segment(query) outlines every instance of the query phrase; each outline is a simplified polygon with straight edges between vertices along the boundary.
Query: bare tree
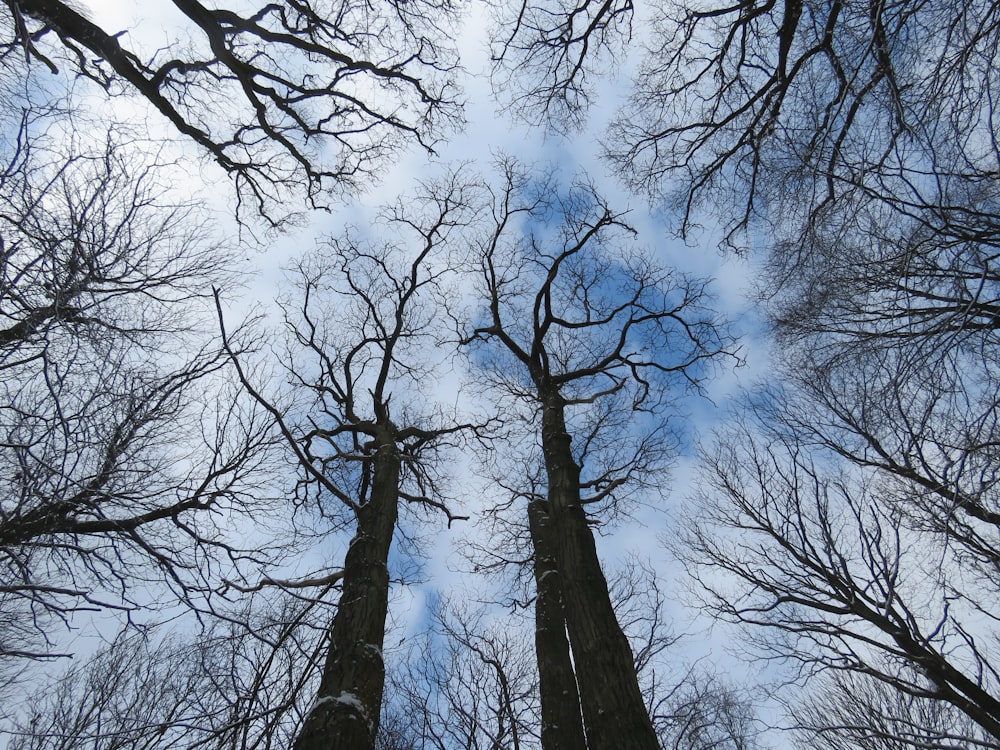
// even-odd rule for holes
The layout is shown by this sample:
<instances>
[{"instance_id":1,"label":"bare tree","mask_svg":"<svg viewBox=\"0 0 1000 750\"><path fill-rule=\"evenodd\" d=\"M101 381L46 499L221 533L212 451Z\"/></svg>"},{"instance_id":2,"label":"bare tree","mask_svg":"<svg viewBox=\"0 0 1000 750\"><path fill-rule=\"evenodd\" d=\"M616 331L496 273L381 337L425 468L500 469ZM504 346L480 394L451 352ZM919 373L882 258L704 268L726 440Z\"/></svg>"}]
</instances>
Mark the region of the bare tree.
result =
<instances>
[{"instance_id":1,"label":"bare tree","mask_svg":"<svg viewBox=\"0 0 1000 750\"><path fill-rule=\"evenodd\" d=\"M821 681L819 689L793 705L794 731L800 746L825 750L909 750L913 748L996 748L996 741L982 732L968 716L943 702L897 691L882 682L848 672L835 672Z\"/></svg>"},{"instance_id":2,"label":"bare tree","mask_svg":"<svg viewBox=\"0 0 1000 750\"><path fill-rule=\"evenodd\" d=\"M535 647L539 678L542 746L548 750L556 750L586 747L581 701L566 628L567 618L549 517L543 500L535 500L528 504L528 519L533 555L533 569L535 585Z\"/></svg>"},{"instance_id":3,"label":"bare tree","mask_svg":"<svg viewBox=\"0 0 1000 750\"><path fill-rule=\"evenodd\" d=\"M264 498L254 495L269 443L265 421L226 384L226 358L198 322L211 307L211 285L231 283L226 253L212 244L192 205L175 201L164 184L167 167L151 155L121 145L113 132L94 144L82 136L65 141L65 131L48 116L25 108L0 178L0 248L0 523L0 597L8 633L0 652L6 657L47 657L61 653L55 645L57 626L82 610L135 608L145 582L157 579L192 604L212 591L217 559L228 565L268 558L266 550L248 551L217 524L218 514L264 508Z\"/></svg>"},{"instance_id":4,"label":"bare tree","mask_svg":"<svg viewBox=\"0 0 1000 750\"><path fill-rule=\"evenodd\" d=\"M181 747L193 720L202 717L201 711L210 701L204 674L199 669L195 649L168 643L152 645L143 634L133 633L119 637L107 650L67 671L55 684L37 692L30 704L31 715L11 730L11 747L17 750L52 750L77 747L102 748Z\"/></svg>"},{"instance_id":5,"label":"bare tree","mask_svg":"<svg viewBox=\"0 0 1000 750\"><path fill-rule=\"evenodd\" d=\"M387 235L380 245L347 235L332 240L296 266L297 298L283 304L290 345L283 358L293 393L293 404L280 404L251 383L234 352L246 388L273 415L301 473L295 502L336 527L352 527L354 535L341 569L324 578L340 578L342 587L317 694L296 742L296 748L371 747L377 737L384 681L383 644L389 593L389 553L402 501L418 510L440 510L450 523L456 519L442 493L439 455L474 426L434 409L426 391L434 376L435 343L441 335L442 307L455 232L471 218L470 188L454 175L383 211L378 222Z\"/></svg>"},{"instance_id":6,"label":"bare tree","mask_svg":"<svg viewBox=\"0 0 1000 750\"><path fill-rule=\"evenodd\" d=\"M764 427L760 432L745 427L718 446L709 459L705 500L693 525L688 562L708 593L708 606L720 618L763 627L758 644L765 654L799 663L803 677L825 668L847 671L878 680L902 694L949 705L964 714L997 741L998 687L991 612L995 589L994 578L983 574L981 556L991 554L962 539L953 540L934 526L934 495L914 483L840 462L817 450L807 434ZM725 571L745 585L734 588L707 573L715 569ZM811 406L814 423L822 424L826 415ZM790 405L791 413L803 413L806 402ZM739 541L726 538L736 530Z\"/></svg>"},{"instance_id":7,"label":"bare tree","mask_svg":"<svg viewBox=\"0 0 1000 750\"><path fill-rule=\"evenodd\" d=\"M455 748L477 747L510 750L528 750L539 747L538 689L530 638L511 617L491 621L486 611L474 611L446 600L437 602L431 612L431 625L410 648L404 663L392 672L393 700L388 707L399 723L396 739L400 746L415 750L451 750Z\"/></svg>"},{"instance_id":8,"label":"bare tree","mask_svg":"<svg viewBox=\"0 0 1000 750\"><path fill-rule=\"evenodd\" d=\"M118 85L148 101L181 135L192 140L235 179L239 197L276 222L282 218L279 207L286 194L304 189L314 206L326 189L353 188L383 164L385 157L409 141L431 151L442 126L458 115L451 78L454 61L442 45L453 8L448 1L393 2L382 6L321 1L264 4L252 9L210 8L195 0L177 0L172 4L182 15L190 38L163 50L130 49L126 32L102 29L71 3L54 0L9 0L3 3L5 36L0 49L7 55L22 54L56 72L59 64L109 90Z\"/></svg>"},{"instance_id":9,"label":"bare tree","mask_svg":"<svg viewBox=\"0 0 1000 750\"><path fill-rule=\"evenodd\" d=\"M666 609L668 601L661 576L650 562L636 555L631 555L609 576L610 594L622 629L632 645L639 684L661 746L666 750L756 750L764 747L759 740L762 729L751 690L740 685L735 680L714 674L698 663L691 664L684 656L692 635L677 635L668 621ZM760 687L755 682L753 692Z\"/></svg>"},{"instance_id":10,"label":"bare tree","mask_svg":"<svg viewBox=\"0 0 1000 750\"><path fill-rule=\"evenodd\" d=\"M380 750L454 750L471 747L533 750L554 741L568 748L575 737L586 748L577 699L575 723L579 733L546 731L544 723L552 718L538 704L546 689L538 683L544 672L531 647L531 607L504 607L500 602L472 607L454 603L467 592L453 592L448 600L436 600L431 608L431 627L407 644L400 662L390 663L387 714L382 730ZM682 640L671 634L664 619L663 598L654 570L632 557L610 579L610 594L624 631L635 651L635 669L662 747L677 750L748 750L761 747L756 738L760 730L753 706L745 694L720 678L707 676L692 666L677 680L678 644ZM479 602L484 598L483 576L477 576L473 597ZM575 676L570 669L569 680L575 691Z\"/></svg>"},{"instance_id":11,"label":"bare tree","mask_svg":"<svg viewBox=\"0 0 1000 750\"><path fill-rule=\"evenodd\" d=\"M633 3L629 0L608 0L573 2L534 3L529 0L514 2L496 2L496 24L491 45L494 85L499 101L520 117L537 124L544 124L562 135L580 126L592 103L593 80L605 74L622 48L632 40Z\"/></svg>"},{"instance_id":12,"label":"bare tree","mask_svg":"<svg viewBox=\"0 0 1000 750\"><path fill-rule=\"evenodd\" d=\"M817 230L802 254L775 254L770 263L771 313L781 350L781 371L788 385L755 402L753 423L731 436L736 441L759 440L759 448L720 447L712 459L714 498L722 501L721 525L756 530L783 551L784 566L798 566L793 575L762 569L746 578L751 590L772 600L768 617L748 617L786 630L806 621L812 652L782 638L774 648L873 677L903 693L889 703L914 700L915 719L932 714L927 702L940 702L942 715L959 711L995 739L998 689L993 651L999 518L996 493L998 424L997 325L992 310L1000 293L996 272L997 242L986 226L979 235L953 233L954 223L929 224L880 206L862 205L835 238ZM876 722L885 709L885 692L872 692L871 716ZM892 742L921 746L916 734L902 731ZM740 549L725 564L754 562Z\"/></svg>"},{"instance_id":13,"label":"bare tree","mask_svg":"<svg viewBox=\"0 0 1000 750\"><path fill-rule=\"evenodd\" d=\"M19 709L19 718L3 731L11 736L10 747L19 750L55 750L59 748L123 749L212 748L219 750L269 750L289 747L304 716L313 688L310 659L325 646L323 620L328 612L316 592L306 597L271 586L266 593L244 598L242 605L228 613L230 619L212 618L202 629L188 618L176 619L169 625L125 631L90 658L44 683Z\"/></svg>"},{"instance_id":14,"label":"bare tree","mask_svg":"<svg viewBox=\"0 0 1000 750\"><path fill-rule=\"evenodd\" d=\"M997 147L994 138L998 79L992 61L998 32L992 3L814 2L807 0L659 4L632 40L633 7L630 2L544 1L502 3L505 26L498 33L497 52L502 71L516 82L504 87L522 108L560 121L584 111L591 92L593 74L640 45L646 53L628 104L608 129L607 152L629 183L678 209L682 233L698 225L697 208L709 202L729 244L745 248L744 232L756 221L766 237L789 241L781 255L800 259L818 235L834 239L861 214L880 213L882 226L911 221L951 242L996 237Z\"/></svg>"},{"instance_id":15,"label":"bare tree","mask_svg":"<svg viewBox=\"0 0 1000 750\"><path fill-rule=\"evenodd\" d=\"M716 676L701 673L692 668L675 687L658 701L653 716L663 747L672 750L753 750L764 747L759 741L760 727L753 704L744 692Z\"/></svg>"},{"instance_id":16,"label":"bare tree","mask_svg":"<svg viewBox=\"0 0 1000 750\"><path fill-rule=\"evenodd\" d=\"M860 670L909 695L947 702L995 737L996 689L992 650L996 567L997 225L996 67L991 63L998 28L992 4L805 2L664 5L645 38L649 52L630 104L610 131L608 150L632 185L675 203L685 232L706 200L717 209L727 243L743 249L749 229L767 241L768 271L762 282L781 342L781 374L791 383L755 402L754 426L735 429L710 457L707 495L717 506L721 536L708 535L704 524L696 526L692 563L712 591L714 612L785 633L766 649L814 664ZM561 88L540 89L542 105L585 83L586 66L563 63L587 48L586 34L548 34L547 29L594 28L594 46L604 45L600 30L618 6L544 3L521 7L523 36L510 49L531 51L564 73ZM700 566L710 560L749 584L728 592ZM768 540L760 547L730 543L734 533Z\"/></svg>"},{"instance_id":17,"label":"bare tree","mask_svg":"<svg viewBox=\"0 0 1000 750\"><path fill-rule=\"evenodd\" d=\"M632 653L616 617L598 557L587 513L607 510L664 465L670 453L669 427L677 385L697 386L715 360L734 348L708 304L705 284L662 269L627 243L632 231L587 183L562 192L544 178L533 183L510 162L502 165L504 184L494 192L492 226L481 242L481 288L484 301L478 324L465 340L494 385L526 413L544 466L544 498L529 497L538 516L532 523L548 540L554 565L540 557L538 576L556 573L589 747L659 747L637 683ZM562 696L542 693L542 703L560 701ZM539 669L546 668L547 653L539 653Z\"/></svg>"},{"instance_id":18,"label":"bare tree","mask_svg":"<svg viewBox=\"0 0 1000 750\"><path fill-rule=\"evenodd\" d=\"M728 207L723 219L731 240L755 218L798 244L800 253L818 228L834 237L861 210L881 211L888 222L913 220L950 239L996 233L995 213L986 206L996 192L994 169L998 154L992 136L997 76L989 62L996 39L995 10L989 3L931 3L803 2L664 6L649 43L649 54L630 107L612 129L612 152L633 183L662 194L674 191L687 227L699 199L717 197Z\"/></svg>"}]
</instances>

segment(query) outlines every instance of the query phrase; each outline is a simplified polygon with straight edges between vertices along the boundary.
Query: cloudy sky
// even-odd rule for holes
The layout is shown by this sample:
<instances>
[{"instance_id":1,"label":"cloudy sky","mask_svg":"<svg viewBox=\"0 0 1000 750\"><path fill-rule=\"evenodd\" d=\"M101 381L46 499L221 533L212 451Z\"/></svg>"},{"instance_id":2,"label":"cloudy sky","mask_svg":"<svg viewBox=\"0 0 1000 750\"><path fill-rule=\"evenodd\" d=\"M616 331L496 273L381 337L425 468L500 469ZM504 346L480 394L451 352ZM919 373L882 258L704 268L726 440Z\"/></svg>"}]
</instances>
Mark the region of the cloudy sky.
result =
<instances>
[{"instance_id":1,"label":"cloudy sky","mask_svg":"<svg viewBox=\"0 0 1000 750\"><path fill-rule=\"evenodd\" d=\"M687 664L699 659L728 674L741 675L747 670L728 657L723 646L731 641L732 633L715 631L707 638L696 611L683 604L684 577L660 544L660 536L671 531L676 506L689 496L696 463L691 446L725 416L732 397L767 371L766 344L753 335L758 326L748 295L749 261L724 256L716 248L710 216L705 218L703 235L685 243L671 234L671 218L648 206L642 197L629 195L601 161L599 139L627 89L628 73L637 59L618 60L614 74L596 82L595 106L584 129L562 137L511 119L499 111L488 78L488 21L483 7L475 6L458 36L462 62L468 73L463 79L468 126L440 145L434 158L413 148L394 161L374 187L333 211L306 213L301 223L279 234L237 227L232 219L232 188L218 170L196 155L186 173L191 185L175 187L202 195L214 206L217 233L241 244L238 253L253 269L241 297L233 297L225 314L235 322L252 309L274 313L273 300L290 258L346 224L365 225L379 205L394 200L421 180L461 161L488 175L494 154L510 153L525 163L554 164L566 177L585 172L618 210L629 209L629 222L639 230L639 241L667 264L698 275L712 277L719 307L743 334L746 366L736 370L728 365L707 387L707 399L692 397L686 405L689 447L679 456L668 487L661 493L651 493L630 519L599 535L598 545L607 568L615 569L633 552L651 559L674 599L667 609L677 620L676 631L693 634L682 642L678 658ZM473 514L473 520L448 529L425 527L427 557L421 572L428 582L400 588L394 600L394 617L404 637L426 621L423 606L434 591L471 592L482 585L462 574L461 548L472 538L487 543L475 521L475 499L461 510ZM79 0L94 21L110 32L128 29L122 43L134 49L157 49L174 43L182 18L170 2L137 4L123 0ZM143 112L143 106L118 97L110 102L119 118L143 121L153 139L172 132L154 115ZM313 551L328 553L336 560L349 539L344 538ZM195 150L185 143L178 148L188 153ZM641 46L633 42L628 49L635 54ZM329 563L318 559L315 568Z\"/></svg>"}]
</instances>

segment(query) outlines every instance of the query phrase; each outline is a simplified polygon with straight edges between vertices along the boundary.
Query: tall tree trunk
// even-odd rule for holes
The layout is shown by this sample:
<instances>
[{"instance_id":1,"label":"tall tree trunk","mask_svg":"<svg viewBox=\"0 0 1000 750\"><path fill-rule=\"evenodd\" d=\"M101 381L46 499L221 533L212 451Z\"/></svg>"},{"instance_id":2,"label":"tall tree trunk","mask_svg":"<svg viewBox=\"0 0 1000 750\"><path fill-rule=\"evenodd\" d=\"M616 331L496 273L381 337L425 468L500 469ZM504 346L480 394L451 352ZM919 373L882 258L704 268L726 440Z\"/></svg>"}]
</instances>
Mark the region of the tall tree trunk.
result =
<instances>
[{"instance_id":1,"label":"tall tree trunk","mask_svg":"<svg viewBox=\"0 0 1000 750\"><path fill-rule=\"evenodd\" d=\"M295 750L362 750L373 747L378 729L385 677L382 651L388 604L389 579L387 561L398 512L398 488L400 463L396 445L391 437L380 438L374 462L370 499L357 511L358 529L345 557L343 585L339 606L331 627L331 641L316 700L294 745Z\"/></svg>"},{"instance_id":2,"label":"tall tree trunk","mask_svg":"<svg viewBox=\"0 0 1000 750\"><path fill-rule=\"evenodd\" d=\"M580 470L573 458L565 422L564 403L557 391L543 392L542 444L547 472L552 540L556 563L560 574L567 627L575 666L589 750L659 750L659 744L638 685L631 648L619 625L610 598L608 585L601 569L593 536L580 503Z\"/></svg>"},{"instance_id":3,"label":"tall tree trunk","mask_svg":"<svg viewBox=\"0 0 1000 750\"><path fill-rule=\"evenodd\" d=\"M541 742L543 750L586 750L579 695L568 644L560 579L555 560L555 553L550 538L550 521L546 504L538 501L528 504L528 518L534 553L534 572L536 583L535 631L536 655L539 673L541 709Z\"/></svg>"}]
</instances>

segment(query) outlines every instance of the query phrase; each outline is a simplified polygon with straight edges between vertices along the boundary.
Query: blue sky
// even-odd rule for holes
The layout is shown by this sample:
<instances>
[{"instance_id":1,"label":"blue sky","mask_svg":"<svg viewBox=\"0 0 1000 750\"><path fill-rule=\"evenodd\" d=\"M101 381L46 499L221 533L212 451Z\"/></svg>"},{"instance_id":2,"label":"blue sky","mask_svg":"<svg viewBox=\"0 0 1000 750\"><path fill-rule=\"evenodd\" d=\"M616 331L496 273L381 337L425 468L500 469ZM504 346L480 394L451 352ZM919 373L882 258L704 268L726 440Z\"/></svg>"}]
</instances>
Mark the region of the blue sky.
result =
<instances>
[{"instance_id":1,"label":"blue sky","mask_svg":"<svg viewBox=\"0 0 1000 750\"><path fill-rule=\"evenodd\" d=\"M336 211L305 213L301 225L276 236L263 229L239 228L232 222L232 188L216 168L198 156L188 143L173 146L185 160L175 188L199 194L214 213L216 234L233 244L254 269L242 292L227 301L226 319L235 321L252 309L274 313L274 292L281 286L282 268L294 255L347 224L366 226L377 207L412 189L416 181L462 161L489 177L494 154L509 153L525 164L554 165L568 179L582 172L594 180L614 208L631 211L627 220L639 230L639 241L665 263L696 275L712 277L718 306L742 334L746 366L736 369L727 363L707 386L707 398L690 397L684 408L689 415L685 452L679 456L664 493L651 493L635 510L633 517L598 534L599 551L607 568L614 569L632 552L648 557L662 575L672 596L668 611L679 620L675 631L692 633L681 648L685 663L703 658L724 674L737 675L748 669L728 656L724 647L732 641L732 632L708 631L696 612L682 604L683 575L660 544L660 535L670 532L679 498L689 497L696 461L690 446L724 418L734 396L768 372L767 344L758 336L762 327L748 298L748 281L753 271L751 261L720 255L709 216L697 243L679 241L671 232L670 219L650 208L641 196L628 195L601 160L599 140L625 90L632 58L616 68L617 76L598 81L595 107L584 130L560 137L499 114L487 77L487 21L483 7L476 5L458 38L462 61L469 74L464 80L468 127L440 146L437 158L412 149L389 165L379 183ZM399 632L414 632L426 622L425 602L437 591L475 590L481 584L462 573L461 551L471 538L483 541L481 527L474 522L460 523L449 529L434 521L421 527L426 555L420 570L427 583L400 588L392 601ZM122 0L80 0L95 21L111 32L128 28L128 45L150 50L169 44L180 16L171 3L133 3ZM105 103L95 96L95 107L113 107L112 117L146 128L151 139L173 134L157 117L147 114L145 106L119 97ZM341 558L347 536L316 545L314 565L302 559L303 569L323 568ZM446 377L440 391L443 401L453 398L454 378ZM461 509L475 516L475 498Z\"/></svg>"}]
</instances>

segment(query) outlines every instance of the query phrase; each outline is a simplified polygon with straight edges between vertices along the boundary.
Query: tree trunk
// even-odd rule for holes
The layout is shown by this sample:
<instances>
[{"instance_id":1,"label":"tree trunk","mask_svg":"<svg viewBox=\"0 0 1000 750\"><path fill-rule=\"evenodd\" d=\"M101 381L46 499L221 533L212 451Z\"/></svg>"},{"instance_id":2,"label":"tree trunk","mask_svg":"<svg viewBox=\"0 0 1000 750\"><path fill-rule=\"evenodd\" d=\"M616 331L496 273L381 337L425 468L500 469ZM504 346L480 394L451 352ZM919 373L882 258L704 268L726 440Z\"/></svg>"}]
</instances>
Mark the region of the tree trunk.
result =
<instances>
[{"instance_id":1,"label":"tree trunk","mask_svg":"<svg viewBox=\"0 0 1000 750\"><path fill-rule=\"evenodd\" d=\"M385 677L382 651L388 604L389 579L387 561L398 512L398 488L400 464L396 446L391 437L380 439L374 461L370 499L357 511L358 529L345 557L343 587L338 609L331 627L331 641L316 700L295 743L295 750L361 750L373 747L378 729Z\"/></svg>"},{"instance_id":2,"label":"tree trunk","mask_svg":"<svg viewBox=\"0 0 1000 750\"><path fill-rule=\"evenodd\" d=\"M601 569L593 536L580 503L580 470L573 458L565 424L564 403L558 393L543 393L542 444L547 472L552 542L561 582L567 627L579 689L589 750L659 750L659 744L638 685L632 652L617 620L610 598L607 582Z\"/></svg>"},{"instance_id":3,"label":"tree trunk","mask_svg":"<svg viewBox=\"0 0 1000 750\"><path fill-rule=\"evenodd\" d=\"M541 742L543 750L586 750L579 695L567 638L560 578L556 565L554 549L549 537L551 533L549 515L544 503L536 501L528 504L528 518L534 553L534 572L536 583L535 631L536 653L539 673L541 709Z\"/></svg>"}]
</instances>

